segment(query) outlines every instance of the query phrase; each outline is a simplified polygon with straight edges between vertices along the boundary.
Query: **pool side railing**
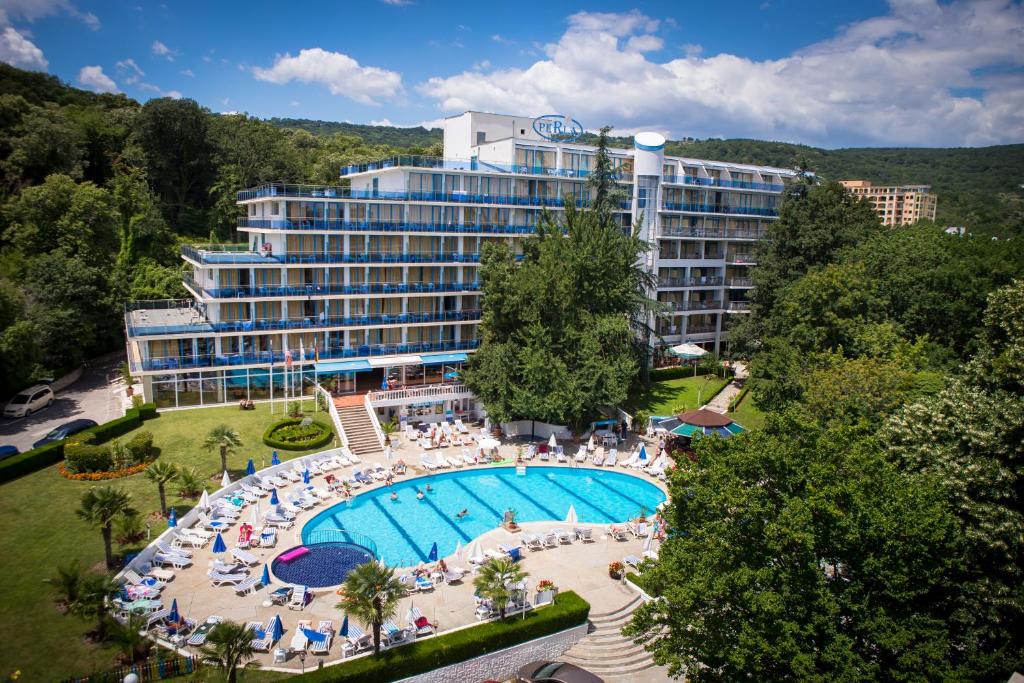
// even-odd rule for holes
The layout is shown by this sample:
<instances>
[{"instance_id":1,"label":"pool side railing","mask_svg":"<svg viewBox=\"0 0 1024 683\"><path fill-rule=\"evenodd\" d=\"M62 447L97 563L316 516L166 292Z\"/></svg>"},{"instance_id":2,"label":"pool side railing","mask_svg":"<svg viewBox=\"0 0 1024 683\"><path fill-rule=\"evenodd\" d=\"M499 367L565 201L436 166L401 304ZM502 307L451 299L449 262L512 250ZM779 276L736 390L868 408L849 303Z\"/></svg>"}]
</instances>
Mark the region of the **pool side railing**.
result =
<instances>
[{"instance_id":1,"label":"pool side railing","mask_svg":"<svg viewBox=\"0 0 1024 683\"><path fill-rule=\"evenodd\" d=\"M349 530L337 528L312 529L302 540L302 545L307 546L328 543L343 543L361 546L369 550L374 557L379 559L379 553L375 542L367 535Z\"/></svg>"}]
</instances>

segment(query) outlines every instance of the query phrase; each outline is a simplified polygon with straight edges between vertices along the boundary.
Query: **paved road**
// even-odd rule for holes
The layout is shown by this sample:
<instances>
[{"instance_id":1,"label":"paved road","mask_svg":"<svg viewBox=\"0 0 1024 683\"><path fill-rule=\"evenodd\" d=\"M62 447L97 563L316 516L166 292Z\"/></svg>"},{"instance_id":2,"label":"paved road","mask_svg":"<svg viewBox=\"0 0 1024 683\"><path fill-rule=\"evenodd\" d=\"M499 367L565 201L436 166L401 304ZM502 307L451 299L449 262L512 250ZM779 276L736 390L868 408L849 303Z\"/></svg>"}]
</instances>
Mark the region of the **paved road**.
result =
<instances>
[{"instance_id":1,"label":"paved road","mask_svg":"<svg viewBox=\"0 0 1024 683\"><path fill-rule=\"evenodd\" d=\"M0 445L15 445L22 453L30 449L33 443L57 426L72 419L87 418L102 423L122 415L121 399L113 392L119 381L118 367L123 360L123 353L105 356L95 360L83 373L79 380L58 393L52 406L28 417L15 419L0 418Z\"/></svg>"}]
</instances>

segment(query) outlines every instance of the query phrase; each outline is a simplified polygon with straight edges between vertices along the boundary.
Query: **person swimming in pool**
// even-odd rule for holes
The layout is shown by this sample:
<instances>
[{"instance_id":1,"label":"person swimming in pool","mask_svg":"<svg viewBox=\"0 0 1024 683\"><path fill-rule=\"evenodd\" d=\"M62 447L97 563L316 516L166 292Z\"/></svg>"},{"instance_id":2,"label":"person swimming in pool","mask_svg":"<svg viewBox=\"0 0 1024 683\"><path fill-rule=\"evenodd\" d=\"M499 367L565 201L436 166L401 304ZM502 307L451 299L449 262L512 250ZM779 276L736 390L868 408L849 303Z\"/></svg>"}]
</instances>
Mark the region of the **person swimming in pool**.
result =
<instances>
[{"instance_id":1,"label":"person swimming in pool","mask_svg":"<svg viewBox=\"0 0 1024 683\"><path fill-rule=\"evenodd\" d=\"M456 514L456 518L461 519L468 515L468 509L464 508L463 510Z\"/></svg>"},{"instance_id":2,"label":"person swimming in pool","mask_svg":"<svg viewBox=\"0 0 1024 683\"><path fill-rule=\"evenodd\" d=\"M423 500L425 496L424 492L419 490L418 489L416 496L418 500Z\"/></svg>"},{"instance_id":3,"label":"person swimming in pool","mask_svg":"<svg viewBox=\"0 0 1024 683\"><path fill-rule=\"evenodd\" d=\"M398 496L397 492L393 491L390 497L392 501L394 501L398 500Z\"/></svg>"},{"instance_id":4,"label":"person swimming in pool","mask_svg":"<svg viewBox=\"0 0 1024 683\"><path fill-rule=\"evenodd\" d=\"M427 492L431 492L433 491L432 486L428 483L426 486L426 490Z\"/></svg>"}]
</instances>

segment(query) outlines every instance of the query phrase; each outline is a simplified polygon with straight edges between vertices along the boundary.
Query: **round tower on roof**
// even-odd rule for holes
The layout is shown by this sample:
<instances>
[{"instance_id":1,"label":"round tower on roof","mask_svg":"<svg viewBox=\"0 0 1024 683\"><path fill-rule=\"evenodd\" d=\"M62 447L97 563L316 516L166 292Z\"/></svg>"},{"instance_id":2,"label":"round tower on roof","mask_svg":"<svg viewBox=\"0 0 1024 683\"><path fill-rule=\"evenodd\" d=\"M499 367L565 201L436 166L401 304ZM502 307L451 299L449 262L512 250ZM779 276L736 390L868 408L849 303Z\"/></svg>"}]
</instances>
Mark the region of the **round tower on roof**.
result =
<instances>
[{"instance_id":1,"label":"round tower on roof","mask_svg":"<svg viewBox=\"0 0 1024 683\"><path fill-rule=\"evenodd\" d=\"M661 176L663 167L665 138L660 134L653 132L642 132L634 135L635 157L635 175Z\"/></svg>"}]
</instances>

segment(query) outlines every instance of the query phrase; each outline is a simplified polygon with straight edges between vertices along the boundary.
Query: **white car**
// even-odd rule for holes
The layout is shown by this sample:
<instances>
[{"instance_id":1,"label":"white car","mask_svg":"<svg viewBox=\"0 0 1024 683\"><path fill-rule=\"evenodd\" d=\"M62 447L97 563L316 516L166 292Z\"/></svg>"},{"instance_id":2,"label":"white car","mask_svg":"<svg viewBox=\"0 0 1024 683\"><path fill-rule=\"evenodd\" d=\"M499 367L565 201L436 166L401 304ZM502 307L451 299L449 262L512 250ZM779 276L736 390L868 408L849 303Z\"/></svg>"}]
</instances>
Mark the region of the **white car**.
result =
<instances>
[{"instance_id":1,"label":"white car","mask_svg":"<svg viewBox=\"0 0 1024 683\"><path fill-rule=\"evenodd\" d=\"M14 396L7 404L4 409L3 416L11 418L26 417L43 408L50 406L54 400L54 393L49 386L40 384L29 388Z\"/></svg>"}]
</instances>

